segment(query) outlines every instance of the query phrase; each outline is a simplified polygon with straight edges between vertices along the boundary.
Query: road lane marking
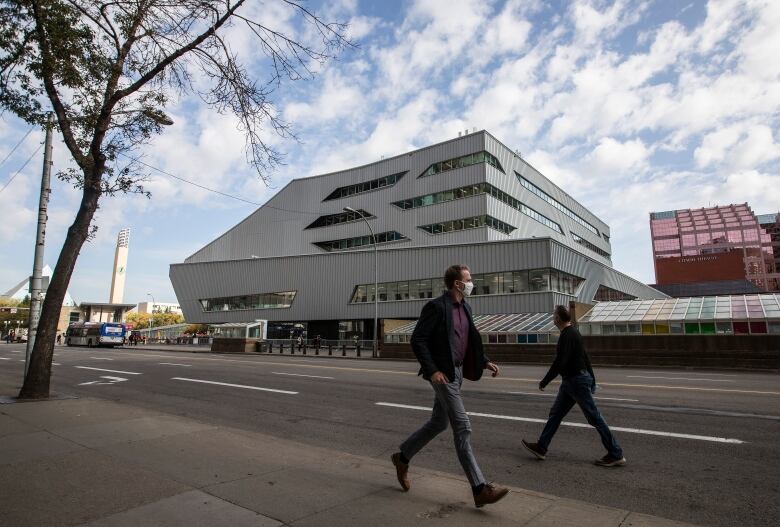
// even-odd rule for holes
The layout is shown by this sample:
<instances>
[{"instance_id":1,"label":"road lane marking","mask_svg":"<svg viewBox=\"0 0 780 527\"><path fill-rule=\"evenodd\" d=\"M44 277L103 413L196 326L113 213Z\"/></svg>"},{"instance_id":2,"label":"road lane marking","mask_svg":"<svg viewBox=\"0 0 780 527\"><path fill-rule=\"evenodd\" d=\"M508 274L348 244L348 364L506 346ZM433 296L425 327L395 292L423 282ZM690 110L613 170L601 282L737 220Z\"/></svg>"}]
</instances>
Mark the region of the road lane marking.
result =
<instances>
[{"instance_id":1,"label":"road lane marking","mask_svg":"<svg viewBox=\"0 0 780 527\"><path fill-rule=\"evenodd\" d=\"M722 443L735 444L743 444L747 442L738 439L677 433L643 429L610 426L611 430L620 432L667 437ZM469 416L482 417L504 420L538 423L546 424L546 419L531 418L493 414L474 412L466 412ZM376 405L380 406L425 411L430 411L433 409L428 407L382 402L377 402ZM563 421L560 425L578 428L593 428L588 424Z\"/></svg>"},{"instance_id":2,"label":"road lane marking","mask_svg":"<svg viewBox=\"0 0 780 527\"><path fill-rule=\"evenodd\" d=\"M417 376L416 371L381 370L377 369L357 368L300 364L295 364L291 362L267 362L261 359L256 361L233 359L194 357L187 360L194 360L224 362L259 365L276 365L296 367L316 368L371 373L395 374ZM741 390L737 389L692 387L621 383L599 382L600 387L620 387L694 391L756 395L767 395L780 396L780 392L772 391ZM498 377L495 381L512 381L532 383L538 386L539 379L505 377ZM128 353L127 354L136 357L156 357L167 358L171 355ZM550 385L558 383L554 380Z\"/></svg>"},{"instance_id":3,"label":"road lane marking","mask_svg":"<svg viewBox=\"0 0 780 527\"><path fill-rule=\"evenodd\" d=\"M182 366L185 367L191 367L191 365L189 364L171 363L165 362L159 363L161 365Z\"/></svg>"},{"instance_id":4,"label":"road lane marking","mask_svg":"<svg viewBox=\"0 0 780 527\"><path fill-rule=\"evenodd\" d=\"M10 350L11 353L21 353L21 351L15 350Z\"/></svg>"},{"instance_id":5,"label":"road lane marking","mask_svg":"<svg viewBox=\"0 0 780 527\"><path fill-rule=\"evenodd\" d=\"M2 357L0 357L0 360L11 360L10 358Z\"/></svg>"},{"instance_id":6,"label":"road lane marking","mask_svg":"<svg viewBox=\"0 0 780 527\"><path fill-rule=\"evenodd\" d=\"M699 375L716 376L735 377L739 376L736 374L730 374L710 372L701 372L687 371L679 373L675 373L674 371L637 371L637 373L651 374L656 375Z\"/></svg>"},{"instance_id":7,"label":"road lane marking","mask_svg":"<svg viewBox=\"0 0 780 527\"><path fill-rule=\"evenodd\" d=\"M291 376L300 377L314 378L325 379L334 379L334 377L324 376L311 375L301 374L290 373L278 372L271 372L272 374L279 375Z\"/></svg>"},{"instance_id":8,"label":"road lane marking","mask_svg":"<svg viewBox=\"0 0 780 527\"><path fill-rule=\"evenodd\" d=\"M246 389L269 392L294 395L299 392L267 388L236 384L198 379L175 377L171 379L173 380L200 383L223 386Z\"/></svg>"},{"instance_id":9,"label":"road lane marking","mask_svg":"<svg viewBox=\"0 0 780 527\"><path fill-rule=\"evenodd\" d=\"M737 381L734 380L726 379L713 379L701 378L679 377L653 376L627 375L627 378L653 379L676 380L702 381L719 382L728 382L732 383Z\"/></svg>"},{"instance_id":10,"label":"road lane marking","mask_svg":"<svg viewBox=\"0 0 780 527\"><path fill-rule=\"evenodd\" d=\"M107 379L111 382L94 381L86 382L78 384L79 386L86 385L110 385L115 384L119 382L123 382L129 380L121 377L109 376L101 376L101 379Z\"/></svg>"},{"instance_id":11,"label":"road lane marking","mask_svg":"<svg viewBox=\"0 0 780 527\"><path fill-rule=\"evenodd\" d=\"M115 373L131 375L142 375L142 373L114 370L82 366L75 366L75 368L82 369L100 371L112 373Z\"/></svg>"},{"instance_id":12,"label":"road lane marking","mask_svg":"<svg viewBox=\"0 0 780 527\"><path fill-rule=\"evenodd\" d=\"M636 399L620 398L609 397L595 396L592 398L600 400L622 401L627 402L640 402ZM524 392L510 391L509 394L515 394L535 396L554 397L558 395L556 394L540 393Z\"/></svg>"},{"instance_id":13,"label":"road lane marking","mask_svg":"<svg viewBox=\"0 0 780 527\"><path fill-rule=\"evenodd\" d=\"M52 365L60 366L61 364L56 362L52 362Z\"/></svg>"},{"instance_id":14,"label":"road lane marking","mask_svg":"<svg viewBox=\"0 0 780 527\"><path fill-rule=\"evenodd\" d=\"M90 357L90 359L101 360L105 360L112 361L115 359L104 357Z\"/></svg>"}]
</instances>

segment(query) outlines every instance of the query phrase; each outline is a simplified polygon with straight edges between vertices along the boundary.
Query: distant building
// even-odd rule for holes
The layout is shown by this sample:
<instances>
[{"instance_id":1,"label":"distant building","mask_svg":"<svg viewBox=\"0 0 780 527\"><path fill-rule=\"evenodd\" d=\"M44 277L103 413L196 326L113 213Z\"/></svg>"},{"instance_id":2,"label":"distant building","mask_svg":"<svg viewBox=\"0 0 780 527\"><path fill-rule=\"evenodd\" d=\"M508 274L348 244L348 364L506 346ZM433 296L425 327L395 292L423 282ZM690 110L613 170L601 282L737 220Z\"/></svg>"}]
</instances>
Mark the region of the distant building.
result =
<instances>
[{"instance_id":1,"label":"distant building","mask_svg":"<svg viewBox=\"0 0 780 527\"><path fill-rule=\"evenodd\" d=\"M760 225L770 237L774 255L774 264L776 272L780 272L780 212L772 214L757 215L757 218Z\"/></svg>"},{"instance_id":2,"label":"distant building","mask_svg":"<svg viewBox=\"0 0 780 527\"><path fill-rule=\"evenodd\" d=\"M79 321L80 311L75 301L69 292L66 292L61 309L57 327L57 331L61 332L65 330L70 322ZM30 296L30 280L29 277L20 281L13 287L5 292L2 296L13 300L22 301ZM52 270L50 266L45 265L42 271L44 284L48 284L52 275ZM26 314L27 308L23 308ZM8 308L12 310L17 308Z\"/></svg>"},{"instance_id":3,"label":"distant building","mask_svg":"<svg viewBox=\"0 0 780 527\"><path fill-rule=\"evenodd\" d=\"M133 304L109 303L86 302L82 302L80 306L81 314L80 321L93 322L116 322L114 323L124 322L127 313L136 306Z\"/></svg>"},{"instance_id":4,"label":"distant building","mask_svg":"<svg viewBox=\"0 0 780 527\"><path fill-rule=\"evenodd\" d=\"M109 298L109 302L122 304L123 300L129 248L129 237L130 229L126 228L119 231L117 240L111 286Z\"/></svg>"},{"instance_id":5,"label":"distant building","mask_svg":"<svg viewBox=\"0 0 780 527\"><path fill-rule=\"evenodd\" d=\"M668 293L678 290L685 296L697 296L735 294L744 294L757 291L780 291L780 276L771 235L760 224L758 219L747 203L734 205L650 213L650 223L657 288Z\"/></svg>"},{"instance_id":6,"label":"distant building","mask_svg":"<svg viewBox=\"0 0 780 527\"><path fill-rule=\"evenodd\" d=\"M177 304L173 303L147 302L142 302L137 305L136 311L139 313L172 313L181 315L182 313L181 307Z\"/></svg>"}]
</instances>

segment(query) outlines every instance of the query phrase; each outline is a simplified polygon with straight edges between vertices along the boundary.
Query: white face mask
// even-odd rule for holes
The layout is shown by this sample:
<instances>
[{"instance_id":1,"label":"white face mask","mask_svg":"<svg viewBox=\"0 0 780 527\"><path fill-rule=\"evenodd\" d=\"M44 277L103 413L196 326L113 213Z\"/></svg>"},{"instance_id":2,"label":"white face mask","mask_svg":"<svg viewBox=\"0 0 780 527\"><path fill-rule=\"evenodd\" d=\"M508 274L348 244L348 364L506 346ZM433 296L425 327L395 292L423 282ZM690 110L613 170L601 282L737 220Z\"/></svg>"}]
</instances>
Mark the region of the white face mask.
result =
<instances>
[{"instance_id":1,"label":"white face mask","mask_svg":"<svg viewBox=\"0 0 780 527\"><path fill-rule=\"evenodd\" d=\"M464 284L464 287L461 291L463 295L467 297L470 296L473 290L474 286L473 282L461 282Z\"/></svg>"}]
</instances>

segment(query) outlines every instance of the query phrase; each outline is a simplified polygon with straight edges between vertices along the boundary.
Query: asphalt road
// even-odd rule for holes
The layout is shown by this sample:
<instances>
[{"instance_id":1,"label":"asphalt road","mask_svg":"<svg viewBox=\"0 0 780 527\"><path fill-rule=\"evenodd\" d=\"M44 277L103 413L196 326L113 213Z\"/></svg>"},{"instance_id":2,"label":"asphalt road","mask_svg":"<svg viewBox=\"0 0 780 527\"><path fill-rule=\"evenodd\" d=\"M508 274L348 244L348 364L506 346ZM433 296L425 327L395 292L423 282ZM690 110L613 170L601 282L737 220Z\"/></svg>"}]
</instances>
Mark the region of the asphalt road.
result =
<instances>
[{"instance_id":1,"label":"asphalt road","mask_svg":"<svg viewBox=\"0 0 780 527\"><path fill-rule=\"evenodd\" d=\"M559 431L544 462L530 458L520 446L520 439L536 440L558 387L554 384L541 394L536 387L546 368L507 365L498 377L464 385L466 409L479 415L472 415L473 447L487 479L557 495L704 525L780 525L780 378L779 374L658 369L597 369L600 388L596 400L626 453L627 467L606 470L591 463L604 454L596 431L586 426L582 415L575 407ZM357 454L388 458L406 436L426 421L433 398L431 388L416 376L416 363L313 357L216 355L124 349L56 348L52 391L122 401L150 408ZM412 464L460 474L450 433L446 431L415 458ZM0 387L20 385L24 354L22 345L0 344Z\"/></svg>"}]
</instances>

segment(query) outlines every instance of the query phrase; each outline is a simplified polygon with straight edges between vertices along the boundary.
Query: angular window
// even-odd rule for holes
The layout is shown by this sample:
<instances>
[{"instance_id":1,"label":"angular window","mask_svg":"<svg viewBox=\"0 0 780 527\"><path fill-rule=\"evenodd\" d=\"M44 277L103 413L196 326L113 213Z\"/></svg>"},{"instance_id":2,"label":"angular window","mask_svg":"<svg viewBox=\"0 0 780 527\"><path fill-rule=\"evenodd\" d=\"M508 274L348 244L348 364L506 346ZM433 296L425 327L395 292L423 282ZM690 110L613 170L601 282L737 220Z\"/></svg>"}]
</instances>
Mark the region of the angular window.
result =
<instances>
[{"instance_id":1,"label":"angular window","mask_svg":"<svg viewBox=\"0 0 780 527\"><path fill-rule=\"evenodd\" d=\"M443 172L478 164L485 163L497 169L503 173L504 171L497 159L492 154L482 151L477 153L459 157L435 163L429 166L418 178L430 176Z\"/></svg>"},{"instance_id":2,"label":"angular window","mask_svg":"<svg viewBox=\"0 0 780 527\"><path fill-rule=\"evenodd\" d=\"M403 172L364 182L337 188L322 200L328 201L363 193L382 188L391 186L398 182L407 172Z\"/></svg>"},{"instance_id":3,"label":"angular window","mask_svg":"<svg viewBox=\"0 0 780 527\"><path fill-rule=\"evenodd\" d=\"M419 228L431 234L437 234L455 231L465 230L487 226L508 235L517 228L489 216L485 215L461 219L420 226Z\"/></svg>"},{"instance_id":4,"label":"angular window","mask_svg":"<svg viewBox=\"0 0 780 527\"><path fill-rule=\"evenodd\" d=\"M361 236L358 237L336 240L313 242L314 244L323 249L330 252L350 249L372 245L371 236ZM395 231L389 231L376 234L376 240L377 244L381 244L404 240L408 239L405 236Z\"/></svg>"},{"instance_id":5,"label":"angular window","mask_svg":"<svg viewBox=\"0 0 780 527\"><path fill-rule=\"evenodd\" d=\"M610 259L611 257L609 252L605 251L589 241L573 232L570 232L574 241L579 244L596 253L600 255L605 258Z\"/></svg>"},{"instance_id":6,"label":"angular window","mask_svg":"<svg viewBox=\"0 0 780 527\"><path fill-rule=\"evenodd\" d=\"M600 285L595 295L593 300L598 302L603 301L614 301L635 300L636 297L616 290L603 285Z\"/></svg>"},{"instance_id":7,"label":"angular window","mask_svg":"<svg viewBox=\"0 0 780 527\"><path fill-rule=\"evenodd\" d=\"M597 236L601 236L599 230L580 216L548 194L543 190L516 172L514 173L523 187L567 216L593 233ZM609 242L609 237L605 235L605 239Z\"/></svg>"},{"instance_id":8,"label":"angular window","mask_svg":"<svg viewBox=\"0 0 780 527\"><path fill-rule=\"evenodd\" d=\"M357 221L360 221L363 217L368 218L374 218L374 216L359 208L356 212L350 212L346 211L339 213L321 216L304 229L309 229L329 226Z\"/></svg>"},{"instance_id":9,"label":"angular window","mask_svg":"<svg viewBox=\"0 0 780 527\"><path fill-rule=\"evenodd\" d=\"M297 291L288 291L284 292L268 293L204 299L199 299L203 312L244 310L261 309L271 309L290 308L296 295Z\"/></svg>"},{"instance_id":10,"label":"angular window","mask_svg":"<svg viewBox=\"0 0 780 527\"><path fill-rule=\"evenodd\" d=\"M479 274L471 274L474 287L472 295L481 296L521 293L532 291L555 291L573 295L575 288L585 280L563 272L549 269L535 269ZM441 278L431 278L378 283L378 302L385 302L429 299L445 290L445 286ZM374 283L356 285L350 299L350 303L374 303ZM555 277L558 286L551 284L551 277Z\"/></svg>"}]
</instances>

